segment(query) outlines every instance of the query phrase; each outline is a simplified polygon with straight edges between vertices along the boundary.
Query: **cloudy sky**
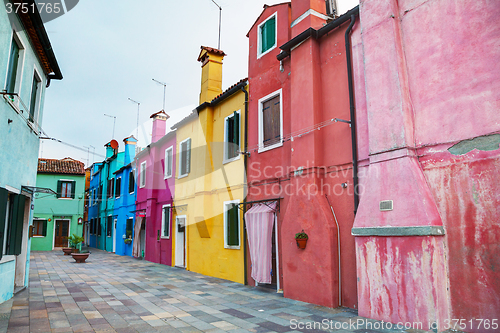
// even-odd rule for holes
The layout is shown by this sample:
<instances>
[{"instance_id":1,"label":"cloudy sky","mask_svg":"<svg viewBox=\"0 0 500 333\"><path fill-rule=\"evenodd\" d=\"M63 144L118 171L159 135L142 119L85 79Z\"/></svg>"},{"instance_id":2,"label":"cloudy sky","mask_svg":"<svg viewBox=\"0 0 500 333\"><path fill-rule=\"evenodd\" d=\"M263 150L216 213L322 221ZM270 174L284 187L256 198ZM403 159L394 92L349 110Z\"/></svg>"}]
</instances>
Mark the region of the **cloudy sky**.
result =
<instances>
[{"instance_id":1,"label":"cloudy sky","mask_svg":"<svg viewBox=\"0 0 500 333\"><path fill-rule=\"evenodd\" d=\"M150 132L149 116L163 108L163 87L151 79L155 79L167 83L166 110L175 121L198 104L201 68L197 60L201 45L217 47L219 10L211 0L157 0L139 1L125 0L119 1L81 0L75 8L66 14L45 24L47 31L64 77L63 81L53 81L46 94L42 127L49 136L84 149L80 150L60 143L42 140L40 155L45 158L58 158L69 157L86 162L101 161L104 153L104 144L112 140L113 118L104 116L105 113L116 117L115 139L123 146L122 139L137 132L137 105L127 99L130 98L140 102L140 127L139 146L145 146ZM222 8L221 48L227 55L224 60L223 75L223 89L247 76L248 56L248 42L246 34L266 4L270 5L284 1L249 0L215 0ZM341 14L358 4L358 0L337 0ZM90 147L89 161L87 153L83 147ZM92 155L94 146L96 155Z\"/></svg>"}]
</instances>

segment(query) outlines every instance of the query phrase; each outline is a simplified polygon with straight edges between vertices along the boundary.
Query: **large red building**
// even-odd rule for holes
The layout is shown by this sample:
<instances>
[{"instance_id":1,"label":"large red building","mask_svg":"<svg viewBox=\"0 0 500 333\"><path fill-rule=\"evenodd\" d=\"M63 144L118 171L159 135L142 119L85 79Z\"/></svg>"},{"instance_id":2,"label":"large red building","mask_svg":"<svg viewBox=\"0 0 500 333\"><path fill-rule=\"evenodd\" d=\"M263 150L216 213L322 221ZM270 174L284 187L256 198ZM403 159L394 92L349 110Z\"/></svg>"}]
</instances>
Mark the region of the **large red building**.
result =
<instances>
[{"instance_id":1,"label":"large red building","mask_svg":"<svg viewBox=\"0 0 500 333\"><path fill-rule=\"evenodd\" d=\"M445 330L449 328L478 332L497 330L500 310L500 226L500 149L500 35L499 6L492 1L466 2L445 1L361 0L360 6L335 19L328 18L324 0L293 0L289 2L266 7L249 31L249 95L247 164L248 184L247 202L272 201L279 203L273 238L273 287L283 290L285 297L332 307L340 305L358 309L361 316L397 323L421 323L423 329ZM293 235L303 230L310 236L305 249L297 249ZM252 259L247 255L247 279L251 285Z\"/></svg>"}]
</instances>

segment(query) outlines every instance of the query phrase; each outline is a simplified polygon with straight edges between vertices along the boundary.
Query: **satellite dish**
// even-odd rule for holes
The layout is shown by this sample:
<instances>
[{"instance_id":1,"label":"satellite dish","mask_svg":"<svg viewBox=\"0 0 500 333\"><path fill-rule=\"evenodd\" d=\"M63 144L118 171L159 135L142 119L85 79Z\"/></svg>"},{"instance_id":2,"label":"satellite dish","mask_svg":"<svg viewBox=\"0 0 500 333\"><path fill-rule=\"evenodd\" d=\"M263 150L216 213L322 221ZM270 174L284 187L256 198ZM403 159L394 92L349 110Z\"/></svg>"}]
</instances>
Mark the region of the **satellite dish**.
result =
<instances>
[{"instance_id":1,"label":"satellite dish","mask_svg":"<svg viewBox=\"0 0 500 333\"><path fill-rule=\"evenodd\" d=\"M110 145L113 149L117 149L119 145L117 141L113 139L113 140L110 141Z\"/></svg>"}]
</instances>

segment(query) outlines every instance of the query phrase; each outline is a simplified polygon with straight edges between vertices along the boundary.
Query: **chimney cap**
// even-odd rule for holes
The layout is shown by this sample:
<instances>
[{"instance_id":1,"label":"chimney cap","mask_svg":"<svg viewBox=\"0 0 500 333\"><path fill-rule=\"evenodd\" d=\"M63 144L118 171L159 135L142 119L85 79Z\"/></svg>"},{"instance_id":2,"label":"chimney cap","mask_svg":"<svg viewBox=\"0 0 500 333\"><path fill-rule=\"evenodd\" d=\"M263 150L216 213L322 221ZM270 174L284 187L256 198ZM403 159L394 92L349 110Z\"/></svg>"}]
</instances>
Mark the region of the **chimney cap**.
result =
<instances>
[{"instance_id":1,"label":"chimney cap","mask_svg":"<svg viewBox=\"0 0 500 333\"><path fill-rule=\"evenodd\" d=\"M160 117L164 117L165 119L166 120L170 118L171 117L167 114L166 114L164 110L160 110L160 111L155 113L150 116L150 118Z\"/></svg>"},{"instance_id":2,"label":"chimney cap","mask_svg":"<svg viewBox=\"0 0 500 333\"><path fill-rule=\"evenodd\" d=\"M201 46L201 50L198 59L198 61L203 61L206 56L205 57L204 51L222 56L226 56L228 54L226 54L221 50L214 48L205 46Z\"/></svg>"},{"instance_id":3,"label":"chimney cap","mask_svg":"<svg viewBox=\"0 0 500 333\"><path fill-rule=\"evenodd\" d=\"M124 142L126 143L128 141L137 142L137 140L132 134L131 136L124 138L123 141Z\"/></svg>"}]
</instances>

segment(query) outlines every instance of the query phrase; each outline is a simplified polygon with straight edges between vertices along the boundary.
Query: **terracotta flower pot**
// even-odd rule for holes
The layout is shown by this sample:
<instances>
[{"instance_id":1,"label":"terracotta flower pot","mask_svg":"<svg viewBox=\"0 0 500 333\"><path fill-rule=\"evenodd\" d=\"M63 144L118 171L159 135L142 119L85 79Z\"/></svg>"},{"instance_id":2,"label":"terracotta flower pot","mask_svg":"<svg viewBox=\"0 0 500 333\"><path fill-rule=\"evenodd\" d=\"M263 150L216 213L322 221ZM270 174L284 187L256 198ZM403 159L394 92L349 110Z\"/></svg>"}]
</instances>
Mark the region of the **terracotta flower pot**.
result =
<instances>
[{"instance_id":1,"label":"terracotta flower pot","mask_svg":"<svg viewBox=\"0 0 500 333\"><path fill-rule=\"evenodd\" d=\"M74 259L75 259L77 263L84 263L87 258L89 257L90 253L72 253L73 260Z\"/></svg>"},{"instance_id":2,"label":"terracotta flower pot","mask_svg":"<svg viewBox=\"0 0 500 333\"><path fill-rule=\"evenodd\" d=\"M63 248L64 255L70 255L72 253L73 249L71 248Z\"/></svg>"},{"instance_id":3,"label":"terracotta flower pot","mask_svg":"<svg viewBox=\"0 0 500 333\"><path fill-rule=\"evenodd\" d=\"M296 239L296 242L299 249L305 249L306 247L307 239Z\"/></svg>"}]
</instances>

